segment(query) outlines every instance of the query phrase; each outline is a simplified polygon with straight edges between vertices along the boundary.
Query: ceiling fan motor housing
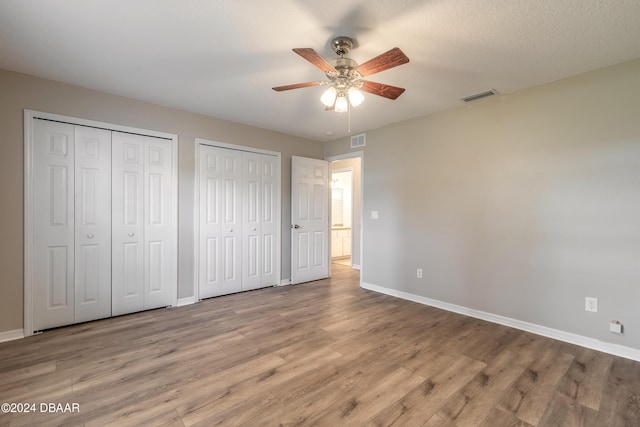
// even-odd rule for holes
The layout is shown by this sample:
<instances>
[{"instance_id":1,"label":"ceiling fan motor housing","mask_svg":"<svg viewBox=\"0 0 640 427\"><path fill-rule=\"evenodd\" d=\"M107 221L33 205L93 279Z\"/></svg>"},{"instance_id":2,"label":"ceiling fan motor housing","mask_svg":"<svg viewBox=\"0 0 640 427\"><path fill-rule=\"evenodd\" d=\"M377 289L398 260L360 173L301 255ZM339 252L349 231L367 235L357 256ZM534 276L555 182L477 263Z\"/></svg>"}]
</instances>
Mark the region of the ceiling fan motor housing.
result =
<instances>
[{"instance_id":1,"label":"ceiling fan motor housing","mask_svg":"<svg viewBox=\"0 0 640 427\"><path fill-rule=\"evenodd\" d=\"M338 58L330 59L329 63L337 70L339 75L344 76L348 75L351 70L355 70L359 64L354 60L349 58L342 57Z\"/></svg>"},{"instance_id":2,"label":"ceiling fan motor housing","mask_svg":"<svg viewBox=\"0 0 640 427\"><path fill-rule=\"evenodd\" d=\"M347 55L353 47L353 41L351 38L344 36L333 38L332 43L332 47L335 53L341 56Z\"/></svg>"}]
</instances>

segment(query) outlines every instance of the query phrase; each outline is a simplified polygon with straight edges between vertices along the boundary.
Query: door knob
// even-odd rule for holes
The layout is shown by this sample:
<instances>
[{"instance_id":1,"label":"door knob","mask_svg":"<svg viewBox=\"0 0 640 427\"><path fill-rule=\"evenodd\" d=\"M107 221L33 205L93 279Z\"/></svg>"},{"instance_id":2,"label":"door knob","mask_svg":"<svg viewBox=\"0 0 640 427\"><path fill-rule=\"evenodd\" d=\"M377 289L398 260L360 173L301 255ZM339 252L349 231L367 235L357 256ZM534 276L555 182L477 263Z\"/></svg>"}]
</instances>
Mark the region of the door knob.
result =
<instances>
[{"instance_id":1,"label":"door knob","mask_svg":"<svg viewBox=\"0 0 640 427\"><path fill-rule=\"evenodd\" d=\"M128 234L129 237L134 237L135 235L135 233L131 232L129 233Z\"/></svg>"},{"instance_id":2,"label":"door knob","mask_svg":"<svg viewBox=\"0 0 640 427\"><path fill-rule=\"evenodd\" d=\"M229 232L233 232L233 228L231 228L230 227Z\"/></svg>"},{"instance_id":3,"label":"door knob","mask_svg":"<svg viewBox=\"0 0 640 427\"><path fill-rule=\"evenodd\" d=\"M298 229L301 227L297 224L293 225L292 224L292 228L294 229Z\"/></svg>"},{"instance_id":4,"label":"door knob","mask_svg":"<svg viewBox=\"0 0 640 427\"><path fill-rule=\"evenodd\" d=\"M88 235L87 233L87 238L91 239L92 237L93 239L94 235L90 233Z\"/></svg>"},{"instance_id":5,"label":"door knob","mask_svg":"<svg viewBox=\"0 0 640 427\"><path fill-rule=\"evenodd\" d=\"M251 230L255 232L257 229L255 227Z\"/></svg>"}]
</instances>

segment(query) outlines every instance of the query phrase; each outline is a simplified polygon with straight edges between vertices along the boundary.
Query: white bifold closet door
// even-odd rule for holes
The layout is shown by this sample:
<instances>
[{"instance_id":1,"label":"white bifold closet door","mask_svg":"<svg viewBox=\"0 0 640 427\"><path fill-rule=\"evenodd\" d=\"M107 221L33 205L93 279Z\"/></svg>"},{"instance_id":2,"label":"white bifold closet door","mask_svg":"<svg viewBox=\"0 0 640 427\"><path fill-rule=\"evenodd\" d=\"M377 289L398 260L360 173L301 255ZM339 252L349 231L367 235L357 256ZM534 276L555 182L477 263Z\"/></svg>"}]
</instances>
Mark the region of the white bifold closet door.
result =
<instances>
[{"instance_id":1,"label":"white bifold closet door","mask_svg":"<svg viewBox=\"0 0 640 427\"><path fill-rule=\"evenodd\" d=\"M138 311L172 305L176 296L175 236L176 212L173 138L151 137L105 129L101 123L96 126L65 123L61 120L28 117L25 165L25 209L27 220L25 224L26 246L25 269L25 333Z\"/></svg>"},{"instance_id":2,"label":"white bifold closet door","mask_svg":"<svg viewBox=\"0 0 640 427\"><path fill-rule=\"evenodd\" d=\"M113 205L112 228L113 239L112 280L112 315L118 315L171 305L172 301L171 290L171 250L172 246L170 221L172 217L171 192L172 149L171 142L163 139L113 131L112 139L113 173Z\"/></svg>"},{"instance_id":3,"label":"white bifold closet door","mask_svg":"<svg viewBox=\"0 0 640 427\"><path fill-rule=\"evenodd\" d=\"M277 247L277 210L275 204L277 200L277 162L274 156L248 152L242 152L242 250L242 290L250 290L278 284L276 264L278 260Z\"/></svg>"},{"instance_id":4,"label":"white bifold closet door","mask_svg":"<svg viewBox=\"0 0 640 427\"><path fill-rule=\"evenodd\" d=\"M276 156L203 145L199 145L200 172L199 183L199 299L270 286L278 285L279 275L277 266L279 262L277 196L279 187Z\"/></svg>"},{"instance_id":5,"label":"white bifold closet door","mask_svg":"<svg viewBox=\"0 0 640 427\"><path fill-rule=\"evenodd\" d=\"M200 181L199 209L200 225L199 248L200 259L199 268L199 299L242 291L241 254L241 179L242 175L241 164L242 153L239 151L199 145Z\"/></svg>"},{"instance_id":6,"label":"white bifold closet door","mask_svg":"<svg viewBox=\"0 0 640 427\"><path fill-rule=\"evenodd\" d=\"M35 119L33 126L34 137L33 152L33 198L38 202L33 217L33 225L35 241L33 256L35 290L33 303L34 311L34 331L111 316L111 131Z\"/></svg>"}]
</instances>

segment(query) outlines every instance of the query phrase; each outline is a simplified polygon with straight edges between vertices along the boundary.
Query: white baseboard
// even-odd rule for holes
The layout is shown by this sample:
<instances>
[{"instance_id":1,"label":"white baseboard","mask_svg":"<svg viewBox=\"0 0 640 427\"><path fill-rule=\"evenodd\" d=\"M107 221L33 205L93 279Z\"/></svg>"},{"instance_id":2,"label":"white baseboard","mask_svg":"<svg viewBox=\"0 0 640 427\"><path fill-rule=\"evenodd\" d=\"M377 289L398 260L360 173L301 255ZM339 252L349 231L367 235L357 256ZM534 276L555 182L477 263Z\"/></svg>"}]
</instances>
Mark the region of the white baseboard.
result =
<instances>
[{"instance_id":1,"label":"white baseboard","mask_svg":"<svg viewBox=\"0 0 640 427\"><path fill-rule=\"evenodd\" d=\"M190 296L192 297L189 297L178 299L177 304L178 307L193 304L199 301L198 300L195 296Z\"/></svg>"},{"instance_id":2,"label":"white baseboard","mask_svg":"<svg viewBox=\"0 0 640 427\"><path fill-rule=\"evenodd\" d=\"M15 329L17 330L12 330L1 332L0 333L0 342L4 342L19 339L24 338L24 333L23 329Z\"/></svg>"},{"instance_id":3,"label":"white baseboard","mask_svg":"<svg viewBox=\"0 0 640 427\"><path fill-rule=\"evenodd\" d=\"M478 310L416 295L401 291L361 282L362 288L445 310L514 328L588 348L621 357L637 361L640 361L640 350L612 343L608 343L592 338L527 322L494 314Z\"/></svg>"}]
</instances>

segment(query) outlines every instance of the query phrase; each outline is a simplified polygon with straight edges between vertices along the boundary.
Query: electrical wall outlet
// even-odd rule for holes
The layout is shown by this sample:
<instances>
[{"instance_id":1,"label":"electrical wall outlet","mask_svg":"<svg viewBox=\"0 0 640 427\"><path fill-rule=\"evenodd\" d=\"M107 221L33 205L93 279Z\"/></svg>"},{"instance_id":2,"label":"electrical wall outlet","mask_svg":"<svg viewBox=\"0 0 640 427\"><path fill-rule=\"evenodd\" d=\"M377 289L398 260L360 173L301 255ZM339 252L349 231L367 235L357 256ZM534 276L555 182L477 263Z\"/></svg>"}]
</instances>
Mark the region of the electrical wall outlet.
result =
<instances>
[{"instance_id":1,"label":"electrical wall outlet","mask_svg":"<svg viewBox=\"0 0 640 427\"><path fill-rule=\"evenodd\" d=\"M417 278L422 278L423 276L423 270L420 268L418 268L417 271Z\"/></svg>"},{"instance_id":2,"label":"electrical wall outlet","mask_svg":"<svg viewBox=\"0 0 640 427\"><path fill-rule=\"evenodd\" d=\"M598 312L598 299L596 298L590 297L586 297L585 300L585 310L591 312Z\"/></svg>"}]
</instances>

